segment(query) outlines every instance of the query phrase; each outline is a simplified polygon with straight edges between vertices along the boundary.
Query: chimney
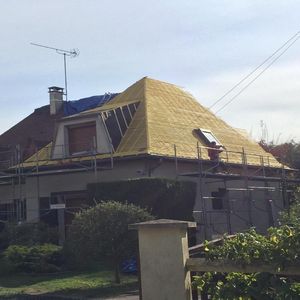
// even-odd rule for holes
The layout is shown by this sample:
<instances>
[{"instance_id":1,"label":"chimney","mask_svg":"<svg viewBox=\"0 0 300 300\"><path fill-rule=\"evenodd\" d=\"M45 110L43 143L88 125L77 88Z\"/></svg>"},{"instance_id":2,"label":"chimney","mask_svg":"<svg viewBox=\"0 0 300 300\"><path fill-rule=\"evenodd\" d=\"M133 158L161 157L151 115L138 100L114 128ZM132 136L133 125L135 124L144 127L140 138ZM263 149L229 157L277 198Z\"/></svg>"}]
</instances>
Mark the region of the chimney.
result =
<instances>
[{"instance_id":1,"label":"chimney","mask_svg":"<svg viewBox=\"0 0 300 300\"><path fill-rule=\"evenodd\" d=\"M63 105L63 88L62 88L54 86L48 88L49 92L50 100L50 115L56 115L61 109Z\"/></svg>"}]
</instances>

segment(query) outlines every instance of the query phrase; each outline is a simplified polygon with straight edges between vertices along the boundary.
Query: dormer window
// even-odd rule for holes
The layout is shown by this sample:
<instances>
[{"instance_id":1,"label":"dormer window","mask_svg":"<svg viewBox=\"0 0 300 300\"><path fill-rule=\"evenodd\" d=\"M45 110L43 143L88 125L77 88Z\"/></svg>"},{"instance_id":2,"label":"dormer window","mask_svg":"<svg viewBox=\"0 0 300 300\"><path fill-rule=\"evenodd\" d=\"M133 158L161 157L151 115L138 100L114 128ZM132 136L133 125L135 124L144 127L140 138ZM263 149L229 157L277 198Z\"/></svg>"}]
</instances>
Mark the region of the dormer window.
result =
<instances>
[{"instance_id":1,"label":"dormer window","mask_svg":"<svg viewBox=\"0 0 300 300\"><path fill-rule=\"evenodd\" d=\"M129 104L97 113L77 115L75 116L63 118L59 123L55 135L55 139L51 155L52 159L60 159L77 156L89 156L97 154L111 154L116 151L122 139L125 135L129 127L138 106L139 102Z\"/></svg>"},{"instance_id":2,"label":"dormer window","mask_svg":"<svg viewBox=\"0 0 300 300\"><path fill-rule=\"evenodd\" d=\"M207 145L211 145L214 141L217 146L222 146L222 144L220 142L210 130L198 128L199 129L194 129L193 132L196 136L198 138L199 138L204 141Z\"/></svg>"},{"instance_id":3,"label":"dormer window","mask_svg":"<svg viewBox=\"0 0 300 300\"><path fill-rule=\"evenodd\" d=\"M96 123L94 122L90 122L88 123L83 123L76 125L68 126L68 134L69 154L72 155L79 155L81 154L92 153L94 148L95 150L96 148Z\"/></svg>"}]
</instances>

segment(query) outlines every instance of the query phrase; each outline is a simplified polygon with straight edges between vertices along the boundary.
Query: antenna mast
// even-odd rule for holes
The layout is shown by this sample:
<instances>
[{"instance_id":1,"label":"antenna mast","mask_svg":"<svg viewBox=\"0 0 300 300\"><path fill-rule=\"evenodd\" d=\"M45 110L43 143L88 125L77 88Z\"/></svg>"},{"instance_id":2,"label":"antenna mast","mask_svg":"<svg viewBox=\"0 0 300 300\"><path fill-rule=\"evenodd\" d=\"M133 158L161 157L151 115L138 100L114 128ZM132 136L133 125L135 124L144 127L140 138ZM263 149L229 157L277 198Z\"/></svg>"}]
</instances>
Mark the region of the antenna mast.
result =
<instances>
[{"instance_id":1,"label":"antenna mast","mask_svg":"<svg viewBox=\"0 0 300 300\"><path fill-rule=\"evenodd\" d=\"M64 72L65 88L65 92L64 94L66 98L65 100L67 101L68 99L67 80L67 73L66 56L73 58L74 58L79 55L79 50L77 49L73 49L69 51L67 50L51 47L39 44L33 43L29 43L32 45L56 51L56 53L63 55L64 61Z\"/></svg>"}]
</instances>

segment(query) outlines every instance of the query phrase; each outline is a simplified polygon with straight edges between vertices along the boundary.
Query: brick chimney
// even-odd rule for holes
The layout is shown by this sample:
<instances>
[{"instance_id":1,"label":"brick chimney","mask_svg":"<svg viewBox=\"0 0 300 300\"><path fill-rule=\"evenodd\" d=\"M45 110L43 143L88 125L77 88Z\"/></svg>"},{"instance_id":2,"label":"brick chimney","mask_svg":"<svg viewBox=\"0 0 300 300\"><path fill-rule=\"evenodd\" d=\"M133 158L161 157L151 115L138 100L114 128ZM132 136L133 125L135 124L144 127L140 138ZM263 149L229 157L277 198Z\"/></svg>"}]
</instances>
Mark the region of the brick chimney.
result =
<instances>
[{"instance_id":1,"label":"brick chimney","mask_svg":"<svg viewBox=\"0 0 300 300\"><path fill-rule=\"evenodd\" d=\"M48 88L49 92L50 100L50 115L55 115L62 109L63 103L63 91L64 89L59 87L53 86Z\"/></svg>"}]
</instances>

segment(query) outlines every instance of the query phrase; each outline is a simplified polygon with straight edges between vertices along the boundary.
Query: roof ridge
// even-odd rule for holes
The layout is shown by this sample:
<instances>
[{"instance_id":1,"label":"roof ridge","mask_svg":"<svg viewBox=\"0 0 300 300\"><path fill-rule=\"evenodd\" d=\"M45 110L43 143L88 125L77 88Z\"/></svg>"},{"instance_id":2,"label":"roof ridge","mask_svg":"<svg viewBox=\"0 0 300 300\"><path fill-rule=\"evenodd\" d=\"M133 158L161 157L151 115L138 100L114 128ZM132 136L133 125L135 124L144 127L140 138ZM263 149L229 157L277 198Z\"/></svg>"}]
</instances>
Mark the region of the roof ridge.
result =
<instances>
[{"instance_id":1,"label":"roof ridge","mask_svg":"<svg viewBox=\"0 0 300 300\"><path fill-rule=\"evenodd\" d=\"M183 87L169 82L162 80L160 80L146 76L141 79L147 79L152 81L159 82L163 84L164 84L176 87L177 88L182 89Z\"/></svg>"}]
</instances>

